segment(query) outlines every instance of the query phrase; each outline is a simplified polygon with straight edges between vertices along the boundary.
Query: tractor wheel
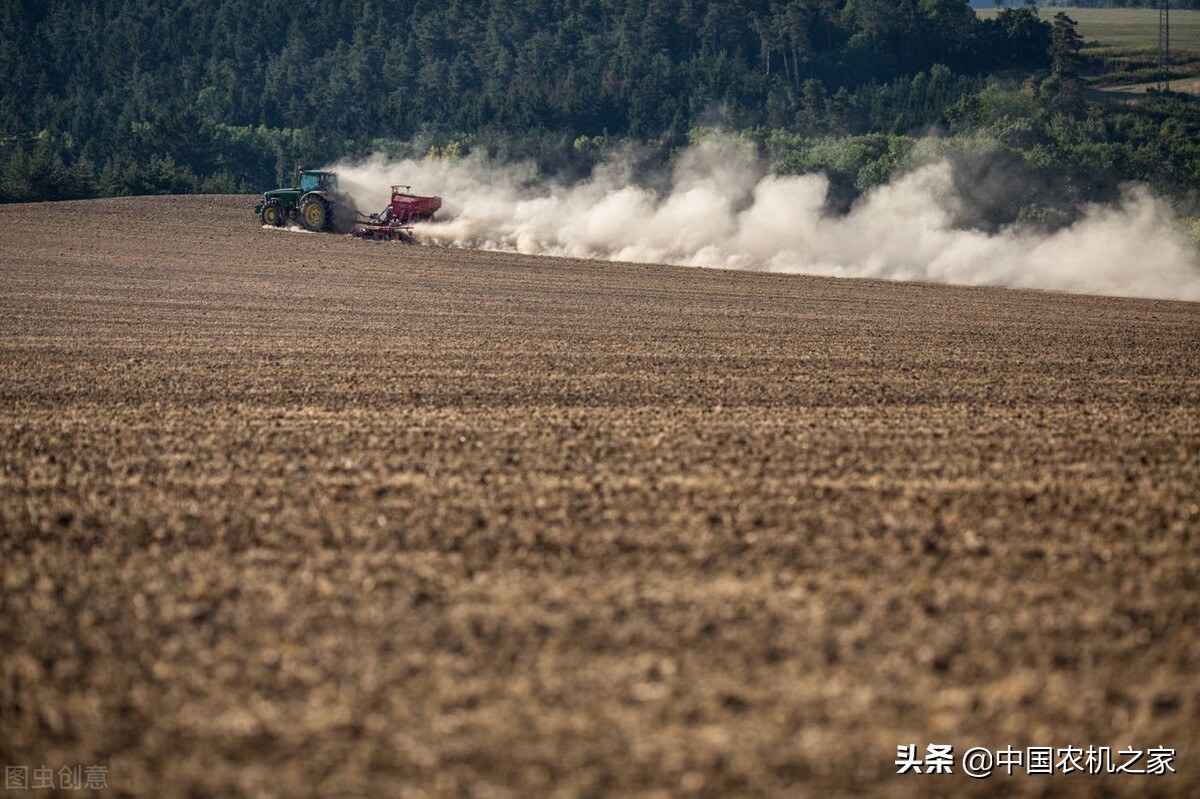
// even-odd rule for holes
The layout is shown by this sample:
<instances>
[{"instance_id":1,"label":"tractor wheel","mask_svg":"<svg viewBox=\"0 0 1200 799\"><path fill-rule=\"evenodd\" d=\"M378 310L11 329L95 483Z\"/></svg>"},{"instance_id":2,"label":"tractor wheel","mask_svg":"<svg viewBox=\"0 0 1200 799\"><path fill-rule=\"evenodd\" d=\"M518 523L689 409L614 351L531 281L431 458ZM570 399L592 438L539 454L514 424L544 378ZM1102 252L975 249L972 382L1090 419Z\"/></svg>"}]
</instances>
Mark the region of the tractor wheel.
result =
<instances>
[{"instance_id":1,"label":"tractor wheel","mask_svg":"<svg viewBox=\"0 0 1200 799\"><path fill-rule=\"evenodd\" d=\"M326 200L318 195L309 195L302 199L299 207L301 223L306 229L316 232L324 231L331 226L331 210Z\"/></svg>"},{"instance_id":2,"label":"tractor wheel","mask_svg":"<svg viewBox=\"0 0 1200 799\"><path fill-rule=\"evenodd\" d=\"M277 199L271 199L266 202L263 207L260 214L260 218L263 224L269 226L278 227L283 226L286 220L286 212L281 201Z\"/></svg>"}]
</instances>

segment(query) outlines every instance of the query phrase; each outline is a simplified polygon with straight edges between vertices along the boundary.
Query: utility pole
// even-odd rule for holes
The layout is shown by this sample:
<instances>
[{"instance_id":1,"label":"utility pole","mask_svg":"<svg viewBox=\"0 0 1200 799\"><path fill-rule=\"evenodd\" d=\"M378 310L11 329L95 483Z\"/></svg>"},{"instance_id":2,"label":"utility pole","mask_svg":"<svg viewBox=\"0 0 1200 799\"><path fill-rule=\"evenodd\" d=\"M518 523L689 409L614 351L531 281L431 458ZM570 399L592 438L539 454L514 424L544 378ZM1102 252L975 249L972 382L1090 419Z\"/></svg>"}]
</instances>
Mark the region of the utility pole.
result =
<instances>
[{"instance_id":1,"label":"utility pole","mask_svg":"<svg viewBox=\"0 0 1200 799\"><path fill-rule=\"evenodd\" d=\"M1159 72L1159 88L1168 92L1170 91L1170 0L1158 0L1159 18L1159 33L1157 65Z\"/></svg>"}]
</instances>

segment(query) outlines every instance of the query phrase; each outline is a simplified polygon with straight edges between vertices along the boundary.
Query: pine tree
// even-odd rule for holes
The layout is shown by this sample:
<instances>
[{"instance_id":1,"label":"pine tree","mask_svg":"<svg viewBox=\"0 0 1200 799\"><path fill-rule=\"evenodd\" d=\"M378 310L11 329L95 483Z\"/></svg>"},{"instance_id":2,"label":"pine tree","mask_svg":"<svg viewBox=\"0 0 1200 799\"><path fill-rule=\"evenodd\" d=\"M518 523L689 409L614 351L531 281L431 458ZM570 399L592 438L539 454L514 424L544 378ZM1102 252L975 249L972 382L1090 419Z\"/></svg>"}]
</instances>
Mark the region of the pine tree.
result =
<instances>
[{"instance_id":1,"label":"pine tree","mask_svg":"<svg viewBox=\"0 0 1200 799\"><path fill-rule=\"evenodd\" d=\"M1050 50L1053 74L1065 78L1077 78L1079 70L1083 62L1081 52L1083 45L1083 37L1076 31L1076 22L1063 12L1059 12L1055 15L1051 30L1051 41Z\"/></svg>"}]
</instances>

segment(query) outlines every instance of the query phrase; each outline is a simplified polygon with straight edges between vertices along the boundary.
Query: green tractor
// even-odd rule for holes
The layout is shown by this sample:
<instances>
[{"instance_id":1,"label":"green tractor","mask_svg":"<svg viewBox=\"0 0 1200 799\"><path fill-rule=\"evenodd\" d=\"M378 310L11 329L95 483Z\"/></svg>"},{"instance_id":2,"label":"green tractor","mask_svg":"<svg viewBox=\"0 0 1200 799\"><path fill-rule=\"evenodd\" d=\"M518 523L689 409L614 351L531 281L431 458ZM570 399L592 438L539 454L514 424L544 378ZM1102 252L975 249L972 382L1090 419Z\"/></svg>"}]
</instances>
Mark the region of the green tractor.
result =
<instances>
[{"instance_id":1,"label":"green tractor","mask_svg":"<svg viewBox=\"0 0 1200 799\"><path fill-rule=\"evenodd\" d=\"M353 207L348 196L339 191L336 173L297 169L298 187L282 188L264 193L262 202L255 207L255 213L264 225L280 227L292 220L297 221L307 230L321 232L335 229L335 220L341 223L339 209L346 209L347 222L353 222Z\"/></svg>"}]
</instances>

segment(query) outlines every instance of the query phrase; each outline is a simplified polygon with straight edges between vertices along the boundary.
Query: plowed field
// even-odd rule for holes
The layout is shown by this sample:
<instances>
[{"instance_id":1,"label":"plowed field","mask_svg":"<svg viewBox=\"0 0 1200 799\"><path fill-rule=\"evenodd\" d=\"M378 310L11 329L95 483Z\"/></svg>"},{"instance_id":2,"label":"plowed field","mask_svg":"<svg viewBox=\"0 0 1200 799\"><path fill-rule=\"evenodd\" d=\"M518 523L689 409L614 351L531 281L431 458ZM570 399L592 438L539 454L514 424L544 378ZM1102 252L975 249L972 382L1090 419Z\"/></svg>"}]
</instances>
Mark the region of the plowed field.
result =
<instances>
[{"instance_id":1,"label":"plowed field","mask_svg":"<svg viewBox=\"0 0 1200 799\"><path fill-rule=\"evenodd\" d=\"M104 765L112 796L659 796L1198 795L1200 764L1200 305L574 261L385 244L262 229L251 215L252 197L132 199L0 208L0 762L11 766ZM983 747L1176 748L1175 775L1031 776L897 775L897 745Z\"/></svg>"}]
</instances>

